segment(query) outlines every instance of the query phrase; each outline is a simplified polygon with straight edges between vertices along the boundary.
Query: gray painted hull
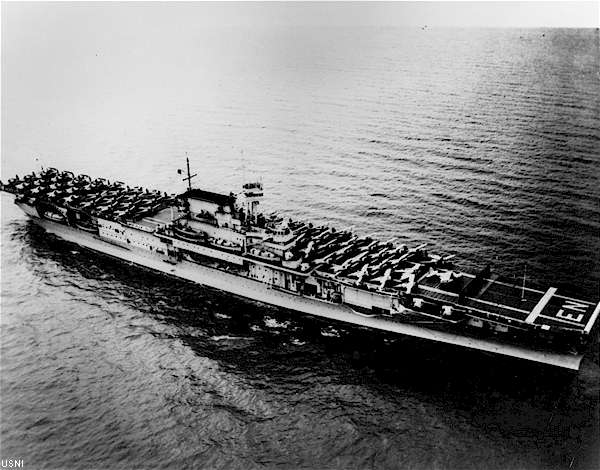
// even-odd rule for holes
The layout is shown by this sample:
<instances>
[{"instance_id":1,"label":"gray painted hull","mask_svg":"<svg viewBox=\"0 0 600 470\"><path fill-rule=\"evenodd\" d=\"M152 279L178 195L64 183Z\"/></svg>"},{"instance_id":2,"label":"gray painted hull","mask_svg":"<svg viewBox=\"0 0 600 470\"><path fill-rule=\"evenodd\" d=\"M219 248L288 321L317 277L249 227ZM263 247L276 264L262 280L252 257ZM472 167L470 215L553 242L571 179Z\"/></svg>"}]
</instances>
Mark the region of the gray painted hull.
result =
<instances>
[{"instance_id":1,"label":"gray painted hull","mask_svg":"<svg viewBox=\"0 0 600 470\"><path fill-rule=\"evenodd\" d=\"M183 260L173 264L153 253L121 246L106 242L95 235L47 220L41 219L26 211L33 221L57 237L84 247L146 268L244 297L249 299L315 316L356 325L460 346L464 347L528 360L574 370L579 369L582 356L530 349L487 339L474 338L398 322L379 317L365 316L342 304L336 304L290 293L275 289L264 283L212 268Z\"/></svg>"}]
</instances>

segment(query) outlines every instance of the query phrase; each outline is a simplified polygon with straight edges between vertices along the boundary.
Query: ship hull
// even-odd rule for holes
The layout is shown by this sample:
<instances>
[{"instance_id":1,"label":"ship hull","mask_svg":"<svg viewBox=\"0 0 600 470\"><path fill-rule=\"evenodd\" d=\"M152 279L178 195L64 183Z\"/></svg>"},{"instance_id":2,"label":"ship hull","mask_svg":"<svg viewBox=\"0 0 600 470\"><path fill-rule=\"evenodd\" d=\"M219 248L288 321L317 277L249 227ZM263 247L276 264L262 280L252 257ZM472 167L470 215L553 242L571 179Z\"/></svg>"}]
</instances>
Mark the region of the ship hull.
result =
<instances>
[{"instance_id":1,"label":"ship hull","mask_svg":"<svg viewBox=\"0 0 600 470\"><path fill-rule=\"evenodd\" d=\"M379 317L367 316L358 313L346 305L332 303L276 289L264 283L207 266L187 261L172 262L157 254L104 241L99 236L48 220L39 218L35 213L28 211L26 205L18 204L35 223L50 233L64 240L94 251L155 271L163 273L259 302L296 311L305 314L363 327L395 333L460 346L476 350L519 358L578 371L582 356L526 348L493 340L470 337L398 322Z\"/></svg>"}]
</instances>

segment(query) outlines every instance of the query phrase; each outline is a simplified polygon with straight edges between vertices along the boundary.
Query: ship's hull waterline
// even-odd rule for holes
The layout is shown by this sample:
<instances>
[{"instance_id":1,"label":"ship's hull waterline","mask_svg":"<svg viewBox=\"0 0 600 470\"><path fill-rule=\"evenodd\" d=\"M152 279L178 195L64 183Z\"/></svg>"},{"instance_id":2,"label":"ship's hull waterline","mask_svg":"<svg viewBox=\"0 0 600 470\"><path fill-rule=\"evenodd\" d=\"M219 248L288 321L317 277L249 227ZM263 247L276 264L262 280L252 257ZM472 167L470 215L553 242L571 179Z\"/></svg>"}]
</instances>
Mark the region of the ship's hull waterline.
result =
<instances>
[{"instance_id":1,"label":"ship's hull waterline","mask_svg":"<svg viewBox=\"0 0 600 470\"><path fill-rule=\"evenodd\" d=\"M482 351L519 358L578 371L583 355L567 354L526 348L493 340L470 337L398 322L379 317L366 316L356 312L349 306L289 293L271 287L265 283L192 262L180 260L176 263L171 263L152 254L139 249L124 247L104 241L94 234L75 229L63 224L39 218L26 204L17 204L38 225L50 233L64 240L94 251L146 268L240 296L249 299L315 316L359 326L451 344Z\"/></svg>"},{"instance_id":2,"label":"ship's hull waterline","mask_svg":"<svg viewBox=\"0 0 600 470\"><path fill-rule=\"evenodd\" d=\"M15 196L17 205L47 231L65 240L137 265L263 303L346 324L426 339L576 370L591 336L591 332L600 313L600 303L566 297L553 286L543 291L503 282L492 270L489 263L475 274L458 271L450 260L454 255L429 254L425 243L411 249L394 238L384 242L371 237L274 214L263 214L257 209L263 194L262 182L244 183L241 193L221 194L191 187L192 176L188 167L188 191L178 195L135 187L50 168L2 183L0 189Z\"/></svg>"}]
</instances>

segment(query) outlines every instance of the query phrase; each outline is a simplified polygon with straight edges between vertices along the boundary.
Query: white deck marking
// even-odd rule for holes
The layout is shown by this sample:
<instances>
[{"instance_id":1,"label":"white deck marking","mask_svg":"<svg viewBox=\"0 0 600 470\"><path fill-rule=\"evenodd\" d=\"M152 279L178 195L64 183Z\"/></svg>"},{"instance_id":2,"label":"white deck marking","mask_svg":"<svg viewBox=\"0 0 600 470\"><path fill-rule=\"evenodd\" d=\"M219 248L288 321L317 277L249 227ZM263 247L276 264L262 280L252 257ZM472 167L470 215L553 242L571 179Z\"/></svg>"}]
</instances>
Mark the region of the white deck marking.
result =
<instances>
[{"instance_id":1,"label":"white deck marking","mask_svg":"<svg viewBox=\"0 0 600 470\"><path fill-rule=\"evenodd\" d=\"M486 315L490 315L494 317L503 318L513 321L522 323L525 321L518 318L512 317L508 317L501 314L484 310L479 309L472 306L461 306L470 312L475 311ZM450 293L437 289L425 286L419 286L420 289L430 290L442 293L449 294L452 296L458 297L458 294ZM486 321L490 321L488 318Z\"/></svg>"},{"instance_id":2,"label":"white deck marking","mask_svg":"<svg viewBox=\"0 0 600 470\"><path fill-rule=\"evenodd\" d=\"M522 286L518 286L513 284L511 284L496 280L484 279L486 281L490 281L493 283L509 287L512 287L520 291L523 289ZM590 305L594 305L594 303L588 301L577 299L571 297L560 295L555 295L555 297L562 299L569 300ZM535 292L542 294L545 292L540 290L527 287L525 287L525 291ZM473 278L477 276L467 273L461 272L462 275Z\"/></svg>"},{"instance_id":3,"label":"white deck marking","mask_svg":"<svg viewBox=\"0 0 600 470\"><path fill-rule=\"evenodd\" d=\"M502 304L495 303L487 301L480 299L467 297L467 299L486 304L498 307L504 309L516 311L520 313L524 313L528 314L530 312L529 311L517 308Z\"/></svg>"},{"instance_id":4,"label":"white deck marking","mask_svg":"<svg viewBox=\"0 0 600 470\"><path fill-rule=\"evenodd\" d=\"M466 299L498 307L504 309L516 311L522 313L529 314L530 312L526 310L515 308L507 305L495 303L471 297L466 297ZM443 294L448 295L454 297L458 297L458 294L453 293L445 291L435 288L427 286L418 286L422 289ZM494 313L493 311L488 313Z\"/></svg>"},{"instance_id":5,"label":"white deck marking","mask_svg":"<svg viewBox=\"0 0 600 470\"><path fill-rule=\"evenodd\" d=\"M515 288L515 289L522 290L522 286L518 286L513 284L511 284L496 280L484 279L486 281L491 281L496 284L502 285ZM571 297L560 295L556 295L556 297L563 299L570 300L591 305L593 305L593 302L577 299ZM543 291L527 287L524 287L526 291L534 292L542 294L545 292ZM473 278L476 276L469 273L460 272L462 275Z\"/></svg>"},{"instance_id":6,"label":"white deck marking","mask_svg":"<svg viewBox=\"0 0 600 470\"><path fill-rule=\"evenodd\" d=\"M518 322L522 322L524 321L514 317L508 317L498 313L483 310L470 306L464 306L465 309L469 311L475 311L487 315L485 316L491 315L491 316L504 318L509 320Z\"/></svg>"},{"instance_id":7,"label":"white deck marking","mask_svg":"<svg viewBox=\"0 0 600 470\"><path fill-rule=\"evenodd\" d=\"M556 295L555 297L568 300L589 305L593 305L593 303L591 302L586 301L560 295Z\"/></svg>"},{"instance_id":8,"label":"white deck marking","mask_svg":"<svg viewBox=\"0 0 600 470\"><path fill-rule=\"evenodd\" d=\"M428 286L424 286L420 285L419 288L433 292L439 293L447 295L454 297L458 297L459 295L455 293L449 292L443 290Z\"/></svg>"},{"instance_id":9,"label":"white deck marking","mask_svg":"<svg viewBox=\"0 0 600 470\"><path fill-rule=\"evenodd\" d=\"M526 319L526 323L533 323L538 316L542 311L550 299L558 289L551 287L546 292L533 309L529 315Z\"/></svg>"},{"instance_id":10,"label":"white deck marking","mask_svg":"<svg viewBox=\"0 0 600 470\"><path fill-rule=\"evenodd\" d=\"M599 302L595 309L587 323L584 329L584 333L589 333L591 330L600 312L600 304Z\"/></svg>"},{"instance_id":11,"label":"white deck marking","mask_svg":"<svg viewBox=\"0 0 600 470\"><path fill-rule=\"evenodd\" d=\"M520 290L522 290L522 287L517 285L511 284L496 280L486 279L482 279L486 281L490 281L493 283L510 287ZM542 294L545 291L542 291L535 289L527 287L525 287L525 290ZM461 272L462 275L473 278L477 276L467 273Z\"/></svg>"},{"instance_id":12,"label":"white deck marking","mask_svg":"<svg viewBox=\"0 0 600 470\"><path fill-rule=\"evenodd\" d=\"M489 289L494 282L493 280L489 279L485 286L481 289L479 290L478 295L481 296Z\"/></svg>"},{"instance_id":13,"label":"white deck marking","mask_svg":"<svg viewBox=\"0 0 600 470\"><path fill-rule=\"evenodd\" d=\"M537 317L542 318L549 319L555 321L565 323L574 326L582 327L581 323L576 322L573 320L562 319L558 317L553 317L541 314Z\"/></svg>"}]
</instances>

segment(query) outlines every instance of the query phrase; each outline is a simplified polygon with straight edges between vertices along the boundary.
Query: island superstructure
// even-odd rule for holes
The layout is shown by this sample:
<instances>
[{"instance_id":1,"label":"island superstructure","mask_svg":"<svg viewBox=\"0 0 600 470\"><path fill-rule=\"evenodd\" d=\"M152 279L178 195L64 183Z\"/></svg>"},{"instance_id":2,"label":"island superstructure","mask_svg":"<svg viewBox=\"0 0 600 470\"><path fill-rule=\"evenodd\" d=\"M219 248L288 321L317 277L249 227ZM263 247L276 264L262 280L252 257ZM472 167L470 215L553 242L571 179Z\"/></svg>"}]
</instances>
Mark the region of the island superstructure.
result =
<instances>
[{"instance_id":1,"label":"island superstructure","mask_svg":"<svg viewBox=\"0 0 600 470\"><path fill-rule=\"evenodd\" d=\"M538 290L503 282L486 266L474 275L456 270L450 257L428 253L425 244L411 248L392 240L382 241L326 226L318 226L273 214L266 216L258 210L264 189L261 182L245 183L239 193L223 194L192 188L188 165L188 190L181 194L170 194L130 187L125 184L48 168L21 178L17 176L0 185L0 189L15 196L15 203L38 224L54 235L79 245L138 265L269 304L336 321L418 337L574 369L578 368L600 310L600 304L564 296L554 287Z\"/></svg>"}]
</instances>

